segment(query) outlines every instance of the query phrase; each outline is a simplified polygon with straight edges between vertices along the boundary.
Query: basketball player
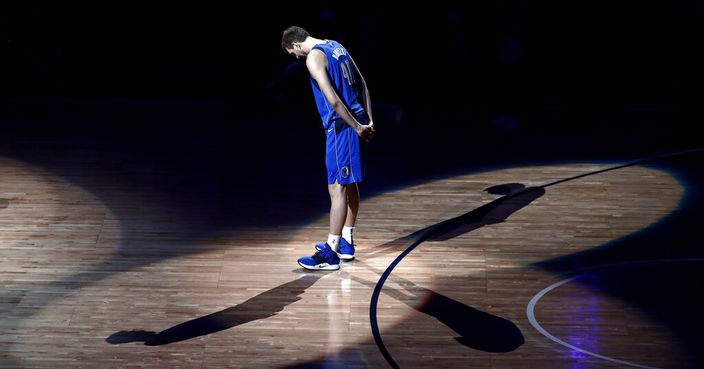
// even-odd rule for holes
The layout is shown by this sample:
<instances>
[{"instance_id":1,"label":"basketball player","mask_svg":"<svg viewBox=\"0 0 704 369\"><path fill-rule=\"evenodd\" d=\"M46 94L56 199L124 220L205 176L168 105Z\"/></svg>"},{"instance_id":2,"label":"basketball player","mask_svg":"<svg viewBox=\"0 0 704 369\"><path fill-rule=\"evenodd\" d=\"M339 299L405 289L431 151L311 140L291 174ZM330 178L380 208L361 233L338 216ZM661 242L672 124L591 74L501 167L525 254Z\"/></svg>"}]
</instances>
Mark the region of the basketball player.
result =
<instances>
[{"instance_id":1,"label":"basketball player","mask_svg":"<svg viewBox=\"0 0 704 369\"><path fill-rule=\"evenodd\" d=\"M337 270L340 266L340 259L349 260L354 258L355 247L353 234L360 201L358 185L363 179L361 147L362 143L360 139L370 140L376 133L371 116L371 107L368 90L365 81L347 50L336 41L311 37L305 29L292 25L283 32L281 46L286 53L305 60L310 76L315 99L326 135L326 162L328 182L328 189L331 201L329 232L327 241L315 244L316 251L314 255L298 259L298 263L305 269L316 270Z\"/></svg>"}]
</instances>

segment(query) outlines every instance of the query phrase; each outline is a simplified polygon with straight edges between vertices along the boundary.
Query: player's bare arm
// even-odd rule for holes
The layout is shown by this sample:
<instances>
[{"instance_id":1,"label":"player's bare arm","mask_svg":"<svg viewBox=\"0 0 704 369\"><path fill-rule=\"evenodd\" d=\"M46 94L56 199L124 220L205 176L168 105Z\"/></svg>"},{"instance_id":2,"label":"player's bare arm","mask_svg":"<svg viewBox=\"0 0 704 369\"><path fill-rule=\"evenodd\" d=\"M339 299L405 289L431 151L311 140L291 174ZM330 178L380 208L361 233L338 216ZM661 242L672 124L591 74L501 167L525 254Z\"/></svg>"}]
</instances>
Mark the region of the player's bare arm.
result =
<instances>
[{"instance_id":1,"label":"player's bare arm","mask_svg":"<svg viewBox=\"0 0 704 369\"><path fill-rule=\"evenodd\" d=\"M367 139L373 137L374 132L373 128L368 125L361 125L349 111L336 92L333 88L327 73L327 58L323 52L313 49L306 58L306 64L311 76L317 83L320 89L323 93L331 107L338 113L343 120L355 130L360 137Z\"/></svg>"},{"instance_id":2,"label":"player's bare arm","mask_svg":"<svg viewBox=\"0 0 704 369\"><path fill-rule=\"evenodd\" d=\"M364 94L363 97L365 109L369 118L369 126L374 127L373 119L372 114L371 103L369 91L365 80L361 72L357 66L353 58L350 55L350 60L351 60L361 80L362 86L362 90Z\"/></svg>"}]
</instances>

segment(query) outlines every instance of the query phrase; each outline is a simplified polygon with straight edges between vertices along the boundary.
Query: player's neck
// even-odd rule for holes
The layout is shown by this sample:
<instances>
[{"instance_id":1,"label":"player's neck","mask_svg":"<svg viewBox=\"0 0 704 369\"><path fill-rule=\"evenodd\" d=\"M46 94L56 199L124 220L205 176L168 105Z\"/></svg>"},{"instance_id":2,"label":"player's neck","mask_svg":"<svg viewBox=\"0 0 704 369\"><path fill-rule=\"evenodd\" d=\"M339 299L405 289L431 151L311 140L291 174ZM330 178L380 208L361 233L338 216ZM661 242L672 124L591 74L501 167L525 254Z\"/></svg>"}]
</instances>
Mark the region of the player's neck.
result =
<instances>
[{"instance_id":1,"label":"player's neck","mask_svg":"<svg viewBox=\"0 0 704 369\"><path fill-rule=\"evenodd\" d=\"M308 37L304 42L307 48L311 49L316 45L321 44L326 42L326 40L315 38L308 36Z\"/></svg>"}]
</instances>

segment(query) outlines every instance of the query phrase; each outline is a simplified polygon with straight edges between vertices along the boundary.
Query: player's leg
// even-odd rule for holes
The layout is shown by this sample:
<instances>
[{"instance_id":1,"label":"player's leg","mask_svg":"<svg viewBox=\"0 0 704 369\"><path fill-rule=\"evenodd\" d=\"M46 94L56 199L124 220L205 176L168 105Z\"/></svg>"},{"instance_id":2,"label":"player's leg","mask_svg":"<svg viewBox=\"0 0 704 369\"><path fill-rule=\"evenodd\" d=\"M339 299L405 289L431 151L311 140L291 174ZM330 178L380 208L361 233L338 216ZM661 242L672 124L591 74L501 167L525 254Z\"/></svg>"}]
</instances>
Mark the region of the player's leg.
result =
<instances>
[{"instance_id":1,"label":"player's leg","mask_svg":"<svg viewBox=\"0 0 704 369\"><path fill-rule=\"evenodd\" d=\"M331 201L329 231L329 239L333 244L328 243L333 249L337 249L339 238L342 232L343 226L346 225L346 221L348 214L348 193L347 195L348 185L342 185L337 183L327 185ZM335 239L330 239L330 237L338 237Z\"/></svg>"},{"instance_id":2,"label":"player's leg","mask_svg":"<svg viewBox=\"0 0 704 369\"><path fill-rule=\"evenodd\" d=\"M357 183L352 183L347 186L347 213L344 225L346 227L354 227L355 225L359 208L360 198L359 191ZM348 240L350 242L352 241Z\"/></svg>"},{"instance_id":3,"label":"player's leg","mask_svg":"<svg viewBox=\"0 0 704 369\"><path fill-rule=\"evenodd\" d=\"M313 256L300 258L298 262L303 268L314 270L332 270L339 269L340 258L336 253L338 250L342 229L344 225L348 210L347 199L347 186L336 182L328 185L328 189L331 201L330 215L329 220L329 234L326 242L315 244L316 252Z\"/></svg>"},{"instance_id":4,"label":"player's leg","mask_svg":"<svg viewBox=\"0 0 704 369\"><path fill-rule=\"evenodd\" d=\"M307 269L316 270L330 270L339 269L340 259L336 252L338 248L342 230L347 216L347 199L346 186L339 183L339 180L342 176L340 168L340 154L339 150L344 147L337 137L337 132L334 130L327 130L326 155L326 164L328 175L328 190L331 202L329 222L329 234L326 242L322 242L315 245L316 253L309 257L303 257L298 260L299 265Z\"/></svg>"},{"instance_id":5,"label":"player's leg","mask_svg":"<svg viewBox=\"0 0 704 369\"><path fill-rule=\"evenodd\" d=\"M358 185L357 183L352 183L347 186L347 208L345 221L342 230L342 237L339 242L339 246L337 250L340 258L344 260L350 260L354 258L354 243L353 234L359 208L360 199Z\"/></svg>"}]
</instances>

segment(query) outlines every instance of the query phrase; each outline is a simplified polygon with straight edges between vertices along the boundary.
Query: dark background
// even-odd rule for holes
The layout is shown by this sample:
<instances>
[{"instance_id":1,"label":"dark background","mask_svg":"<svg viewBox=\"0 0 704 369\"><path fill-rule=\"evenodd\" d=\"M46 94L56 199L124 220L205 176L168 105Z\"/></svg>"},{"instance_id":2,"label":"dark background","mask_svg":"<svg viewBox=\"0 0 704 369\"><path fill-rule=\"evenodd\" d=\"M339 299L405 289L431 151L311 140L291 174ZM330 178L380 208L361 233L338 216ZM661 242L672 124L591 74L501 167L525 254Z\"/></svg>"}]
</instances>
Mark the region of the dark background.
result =
<instances>
[{"instance_id":1,"label":"dark background","mask_svg":"<svg viewBox=\"0 0 704 369\"><path fill-rule=\"evenodd\" d=\"M655 2L620 1L616 2L507 1L479 2L439 1L421 6L314 5L284 6L275 3L247 4L248 10L217 3L147 5L135 3L35 3L5 8L0 16L3 96L55 96L125 98L204 98L261 100L264 96L281 91L270 84L291 61L278 47L283 28L294 23L308 29L315 37L341 39L352 52L380 102L485 103L534 104L590 103L681 106L689 101L687 91L695 91L701 80L696 75L703 61L700 55L703 14L701 2L683 0Z\"/></svg>"},{"instance_id":2,"label":"dark background","mask_svg":"<svg viewBox=\"0 0 704 369\"><path fill-rule=\"evenodd\" d=\"M421 6L308 2L298 5L263 2L244 4L209 2L182 4L26 2L22 5L7 5L0 14L0 151L35 162L46 161L41 152L75 155L93 148L130 155L137 160L171 161L188 156L182 170L196 177L209 173L208 168L224 173L237 165L251 170L244 180L259 185L274 180L297 186L324 179L321 166L323 138L305 66L280 50L280 34L292 23L308 29L314 37L340 40L355 58L370 87L378 136L369 148L369 184L374 190L456 170L465 171L488 165L517 165L523 162L579 160L628 160L702 145L698 132L702 58L700 54L704 7L699 1L682 0L654 2L618 1L496 1L486 2L434 1ZM253 168L272 167L265 172Z\"/></svg>"},{"instance_id":3,"label":"dark background","mask_svg":"<svg viewBox=\"0 0 704 369\"><path fill-rule=\"evenodd\" d=\"M304 226L326 214L329 208L323 157L324 137L304 65L280 50L280 35L292 23L308 29L314 37L337 39L347 47L369 84L378 134L370 146L362 197L452 174L528 164L609 161L617 163L704 146L700 132L704 4L694 0L645 2L617 1L432 1L420 6L308 2L298 6L266 2L225 4L218 2L167 3L162 5L121 2L4 4L0 12L0 155L35 165L93 193L119 218L125 241L116 253L123 269L194 251L215 233L245 226ZM544 262L546 269L560 272L612 260L702 255L697 243L702 197L692 191L670 224L670 232L658 228L600 252ZM695 353L701 342L700 298L688 315L666 309L669 317L686 317L672 323ZM658 162L694 188L701 188L701 158L684 157L682 162ZM154 228L184 242L176 247L143 237ZM143 250L159 250L152 259L124 257ZM681 296L701 296L682 284ZM645 296L651 296L650 283L639 285ZM618 290L619 284L610 280L604 290ZM630 301L648 308L649 304L632 297Z\"/></svg>"},{"instance_id":4,"label":"dark background","mask_svg":"<svg viewBox=\"0 0 704 369\"><path fill-rule=\"evenodd\" d=\"M63 164L94 150L130 157L136 164L154 166L172 165L194 185L206 177L224 187L248 183L262 192L284 182L295 192L310 188L316 194L325 177L322 165L323 137L305 66L280 50L280 35L292 23L308 29L314 37L340 40L353 55L370 88L379 135L369 147L368 188L373 192L432 176L496 165L575 160L629 160L703 145L697 126L701 121L700 102L704 5L692 0L654 2L618 1L499 1L483 2L437 1L417 6L310 2L300 5L259 2L246 5L205 2L182 4L25 2L21 5L7 5L0 14L0 152L48 167L49 158L64 158Z\"/></svg>"}]
</instances>

